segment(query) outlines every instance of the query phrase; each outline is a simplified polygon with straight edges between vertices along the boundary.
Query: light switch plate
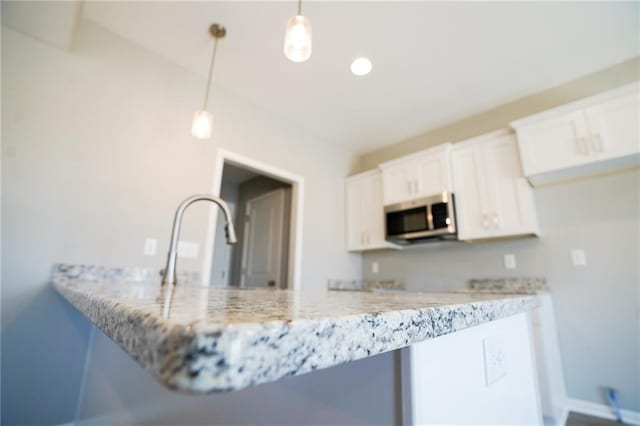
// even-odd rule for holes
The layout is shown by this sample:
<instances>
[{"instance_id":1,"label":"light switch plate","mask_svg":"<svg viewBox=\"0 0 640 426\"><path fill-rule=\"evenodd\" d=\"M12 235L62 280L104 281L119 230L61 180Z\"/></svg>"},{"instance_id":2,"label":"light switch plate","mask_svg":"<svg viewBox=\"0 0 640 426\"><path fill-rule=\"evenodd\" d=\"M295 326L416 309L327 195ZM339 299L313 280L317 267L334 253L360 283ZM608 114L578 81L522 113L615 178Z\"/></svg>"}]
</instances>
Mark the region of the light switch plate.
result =
<instances>
[{"instance_id":1,"label":"light switch plate","mask_svg":"<svg viewBox=\"0 0 640 426\"><path fill-rule=\"evenodd\" d=\"M488 387L506 376L508 372L507 357L503 340L500 336L491 336L493 337L488 337L483 340L484 351L485 371L486 386Z\"/></svg>"},{"instance_id":2,"label":"light switch plate","mask_svg":"<svg viewBox=\"0 0 640 426\"><path fill-rule=\"evenodd\" d=\"M504 263L505 269L515 269L517 264L516 263L516 258L514 254L505 254L504 257Z\"/></svg>"},{"instance_id":3,"label":"light switch plate","mask_svg":"<svg viewBox=\"0 0 640 426\"><path fill-rule=\"evenodd\" d=\"M144 249L143 251L144 255L149 256L155 256L157 252L157 239L147 238L144 243Z\"/></svg>"},{"instance_id":4,"label":"light switch plate","mask_svg":"<svg viewBox=\"0 0 640 426\"><path fill-rule=\"evenodd\" d=\"M379 266L378 262L372 262L371 267L371 272L375 274L379 273Z\"/></svg>"},{"instance_id":5,"label":"light switch plate","mask_svg":"<svg viewBox=\"0 0 640 426\"><path fill-rule=\"evenodd\" d=\"M178 241L178 258L197 258L199 253L199 244L194 242L186 241Z\"/></svg>"},{"instance_id":6,"label":"light switch plate","mask_svg":"<svg viewBox=\"0 0 640 426\"><path fill-rule=\"evenodd\" d=\"M585 253L583 249L575 249L571 250L571 256L572 262L574 266L584 266L587 264L586 257Z\"/></svg>"}]
</instances>

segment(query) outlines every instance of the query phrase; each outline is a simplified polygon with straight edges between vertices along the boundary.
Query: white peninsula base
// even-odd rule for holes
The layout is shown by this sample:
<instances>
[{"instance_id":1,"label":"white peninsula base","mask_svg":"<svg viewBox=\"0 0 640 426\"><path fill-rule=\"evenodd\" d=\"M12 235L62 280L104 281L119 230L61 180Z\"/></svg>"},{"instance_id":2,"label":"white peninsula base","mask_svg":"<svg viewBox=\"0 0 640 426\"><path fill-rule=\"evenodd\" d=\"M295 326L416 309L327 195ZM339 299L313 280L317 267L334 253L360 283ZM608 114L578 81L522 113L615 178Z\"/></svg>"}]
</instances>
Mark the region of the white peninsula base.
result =
<instances>
[{"instance_id":1,"label":"white peninsula base","mask_svg":"<svg viewBox=\"0 0 640 426\"><path fill-rule=\"evenodd\" d=\"M542 424L542 420L529 314L522 313L415 344L403 350L402 356L403 410L403 422L406 426L430 424L484 424L525 425Z\"/></svg>"}]
</instances>

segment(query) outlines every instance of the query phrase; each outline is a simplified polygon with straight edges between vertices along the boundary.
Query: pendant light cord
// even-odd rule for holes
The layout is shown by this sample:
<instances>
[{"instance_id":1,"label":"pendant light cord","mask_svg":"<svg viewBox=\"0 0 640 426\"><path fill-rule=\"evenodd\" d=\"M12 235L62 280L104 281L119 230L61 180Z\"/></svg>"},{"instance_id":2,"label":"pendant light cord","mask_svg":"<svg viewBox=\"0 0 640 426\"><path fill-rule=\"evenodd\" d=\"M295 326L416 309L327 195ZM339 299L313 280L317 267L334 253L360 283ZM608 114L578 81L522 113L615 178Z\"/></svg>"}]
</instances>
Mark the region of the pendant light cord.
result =
<instances>
[{"instance_id":1,"label":"pendant light cord","mask_svg":"<svg viewBox=\"0 0 640 426\"><path fill-rule=\"evenodd\" d=\"M298 16L301 16L301 4L302 0L298 0Z\"/></svg>"},{"instance_id":2,"label":"pendant light cord","mask_svg":"<svg viewBox=\"0 0 640 426\"><path fill-rule=\"evenodd\" d=\"M203 110L207 109L208 100L212 79L215 59L217 48L218 39L217 36L214 40L213 50L209 70L208 78L206 88L203 106Z\"/></svg>"}]
</instances>

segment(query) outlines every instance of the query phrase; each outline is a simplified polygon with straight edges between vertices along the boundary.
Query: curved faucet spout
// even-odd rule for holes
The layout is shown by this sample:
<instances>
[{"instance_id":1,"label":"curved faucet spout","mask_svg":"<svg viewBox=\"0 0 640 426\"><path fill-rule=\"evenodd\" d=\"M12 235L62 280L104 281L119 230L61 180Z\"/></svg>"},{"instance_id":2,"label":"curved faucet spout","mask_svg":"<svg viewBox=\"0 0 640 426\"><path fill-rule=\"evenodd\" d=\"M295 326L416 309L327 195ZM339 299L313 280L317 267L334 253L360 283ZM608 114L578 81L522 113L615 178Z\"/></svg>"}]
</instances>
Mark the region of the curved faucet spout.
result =
<instances>
[{"instance_id":1,"label":"curved faucet spout","mask_svg":"<svg viewBox=\"0 0 640 426\"><path fill-rule=\"evenodd\" d=\"M171 237L170 248L165 269L163 274L162 285L176 285L176 266L178 250L178 243L183 214L187 207L198 201L209 201L214 203L220 207L224 214L226 222L225 231L227 244L235 244L237 240L233 223L227 204L222 199L209 195L204 194L200 195L194 195L184 200L177 208L174 219Z\"/></svg>"}]
</instances>

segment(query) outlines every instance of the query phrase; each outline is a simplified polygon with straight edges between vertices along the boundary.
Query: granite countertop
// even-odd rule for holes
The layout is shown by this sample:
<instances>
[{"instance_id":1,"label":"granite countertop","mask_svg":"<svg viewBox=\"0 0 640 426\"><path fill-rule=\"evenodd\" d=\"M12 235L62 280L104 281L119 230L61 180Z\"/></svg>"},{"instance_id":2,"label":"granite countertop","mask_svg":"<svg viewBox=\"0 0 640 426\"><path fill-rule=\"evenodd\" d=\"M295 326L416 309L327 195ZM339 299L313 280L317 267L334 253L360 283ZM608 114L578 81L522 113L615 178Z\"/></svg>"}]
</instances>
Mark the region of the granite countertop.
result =
<instances>
[{"instance_id":1,"label":"granite countertop","mask_svg":"<svg viewBox=\"0 0 640 426\"><path fill-rule=\"evenodd\" d=\"M453 293L492 294L528 294L532 295L548 293L549 289L545 277L525 278L511 278L493 278L473 279L469 280L467 288L463 289L454 290Z\"/></svg>"},{"instance_id":2,"label":"granite countertop","mask_svg":"<svg viewBox=\"0 0 640 426\"><path fill-rule=\"evenodd\" d=\"M55 289L163 384L172 389L196 393L232 391L305 373L407 346L411 344L535 308L538 303L537 298L529 296L463 294L347 292L322 290L316 292L267 289L239 289L186 286L161 287L157 271L140 268L111 268L76 265L55 265L51 280Z\"/></svg>"}]
</instances>

